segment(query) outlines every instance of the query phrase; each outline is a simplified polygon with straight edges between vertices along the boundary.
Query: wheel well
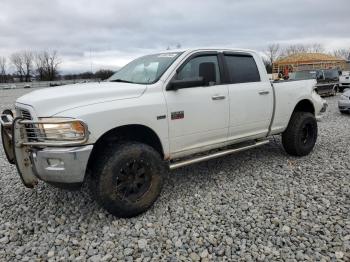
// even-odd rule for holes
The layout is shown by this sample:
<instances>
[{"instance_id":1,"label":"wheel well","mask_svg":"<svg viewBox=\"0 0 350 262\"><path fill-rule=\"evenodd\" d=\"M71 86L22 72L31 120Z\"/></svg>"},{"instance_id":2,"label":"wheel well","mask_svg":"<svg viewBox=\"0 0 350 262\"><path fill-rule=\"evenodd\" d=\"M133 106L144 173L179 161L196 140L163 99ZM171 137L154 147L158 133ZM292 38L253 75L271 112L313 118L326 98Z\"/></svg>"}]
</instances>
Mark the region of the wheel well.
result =
<instances>
[{"instance_id":1,"label":"wheel well","mask_svg":"<svg viewBox=\"0 0 350 262\"><path fill-rule=\"evenodd\" d=\"M315 110L313 105L312 102L306 99L299 101L294 110L294 112L309 112L313 114L315 114Z\"/></svg>"},{"instance_id":2,"label":"wheel well","mask_svg":"<svg viewBox=\"0 0 350 262\"><path fill-rule=\"evenodd\" d=\"M152 147L163 157L164 155L162 145L160 139L154 131L148 127L141 125L124 125L126 126L121 126L110 130L103 134L97 141L94 146L91 154L89 160L89 165L93 163L96 158L98 157L99 153L105 151L106 147L107 147L120 141L135 141L143 143L148 145Z\"/></svg>"}]
</instances>

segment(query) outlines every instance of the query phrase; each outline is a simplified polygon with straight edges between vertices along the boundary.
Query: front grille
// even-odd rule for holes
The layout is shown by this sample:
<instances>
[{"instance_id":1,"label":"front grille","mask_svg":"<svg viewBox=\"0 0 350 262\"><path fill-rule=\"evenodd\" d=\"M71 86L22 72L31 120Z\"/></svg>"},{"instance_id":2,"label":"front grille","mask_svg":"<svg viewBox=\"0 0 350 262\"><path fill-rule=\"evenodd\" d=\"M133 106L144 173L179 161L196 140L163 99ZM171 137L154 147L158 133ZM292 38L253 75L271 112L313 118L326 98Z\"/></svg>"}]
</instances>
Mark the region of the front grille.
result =
<instances>
[{"instance_id":1,"label":"front grille","mask_svg":"<svg viewBox=\"0 0 350 262\"><path fill-rule=\"evenodd\" d=\"M24 126L28 141L30 142L34 142L39 140L37 139L39 130L38 129L34 124L25 124ZM25 120L33 120L33 119L29 110L25 109L18 109L19 115L21 117Z\"/></svg>"},{"instance_id":2,"label":"front grille","mask_svg":"<svg viewBox=\"0 0 350 262\"><path fill-rule=\"evenodd\" d=\"M25 119L26 120L32 120L32 119L31 115L29 111L24 109L20 109L20 113L21 117Z\"/></svg>"}]
</instances>

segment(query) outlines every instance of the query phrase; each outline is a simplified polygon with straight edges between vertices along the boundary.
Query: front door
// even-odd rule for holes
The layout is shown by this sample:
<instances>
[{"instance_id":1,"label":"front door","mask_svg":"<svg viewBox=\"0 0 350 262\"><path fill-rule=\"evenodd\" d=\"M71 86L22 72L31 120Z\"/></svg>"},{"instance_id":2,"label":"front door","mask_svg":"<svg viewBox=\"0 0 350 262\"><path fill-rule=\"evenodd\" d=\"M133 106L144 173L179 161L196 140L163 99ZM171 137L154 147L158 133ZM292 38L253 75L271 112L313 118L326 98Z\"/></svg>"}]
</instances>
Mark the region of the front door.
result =
<instances>
[{"instance_id":1,"label":"front door","mask_svg":"<svg viewBox=\"0 0 350 262\"><path fill-rule=\"evenodd\" d=\"M208 68L215 68L212 74L212 81L200 86L165 91L165 97L167 102L169 131L170 151L173 157L178 157L193 153L204 147L209 147L227 140L229 116L228 91L227 85L221 85L221 76L217 54L215 53L198 53L190 58L181 65L173 79L179 80L194 79L200 77L207 78Z\"/></svg>"}]
</instances>

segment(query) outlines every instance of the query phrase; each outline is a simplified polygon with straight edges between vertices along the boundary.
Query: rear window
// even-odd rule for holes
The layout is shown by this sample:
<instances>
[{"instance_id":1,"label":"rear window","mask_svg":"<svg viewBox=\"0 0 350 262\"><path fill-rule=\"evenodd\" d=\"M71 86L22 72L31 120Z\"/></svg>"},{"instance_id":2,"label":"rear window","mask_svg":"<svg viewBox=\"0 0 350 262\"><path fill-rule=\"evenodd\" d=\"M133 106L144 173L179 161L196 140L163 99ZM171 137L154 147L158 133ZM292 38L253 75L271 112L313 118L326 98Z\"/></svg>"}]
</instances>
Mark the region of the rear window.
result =
<instances>
[{"instance_id":1,"label":"rear window","mask_svg":"<svg viewBox=\"0 0 350 262\"><path fill-rule=\"evenodd\" d=\"M325 76L328 80L328 78L331 79L337 79L339 76L339 72L336 70L325 70L324 73Z\"/></svg>"},{"instance_id":2,"label":"rear window","mask_svg":"<svg viewBox=\"0 0 350 262\"><path fill-rule=\"evenodd\" d=\"M248 55L225 55L225 58L226 62L229 72L230 79L230 83L238 83L259 82L260 80L260 75L257 66L253 57Z\"/></svg>"}]
</instances>

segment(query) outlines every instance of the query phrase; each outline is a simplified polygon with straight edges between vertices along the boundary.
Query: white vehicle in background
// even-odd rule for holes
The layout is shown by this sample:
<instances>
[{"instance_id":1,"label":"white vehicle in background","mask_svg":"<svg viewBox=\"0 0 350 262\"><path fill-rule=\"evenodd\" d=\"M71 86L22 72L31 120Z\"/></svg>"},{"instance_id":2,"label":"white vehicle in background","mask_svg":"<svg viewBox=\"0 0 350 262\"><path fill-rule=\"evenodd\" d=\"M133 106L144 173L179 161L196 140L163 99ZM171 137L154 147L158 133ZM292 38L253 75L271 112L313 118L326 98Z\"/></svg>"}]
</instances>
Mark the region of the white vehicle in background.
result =
<instances>
[{"instance_id":1,"label":"white vehicle in background","mask_svg":"<svg viewBox=\"0 0 350 262\"><path fill-rule=\"evenodd\" d=\"M345 89L350 88L350 72L348 71L343 71L341 76L339 76L339 91L343 92Z\"/></svg>"},{"instance_id":2,"label":"white vehicle in background","mask_svg":"<svg viewBox=\"0 0 350 262\"><path fill-rule=\"evenodd\" d=\"M9 162L15 164L23 183L28 187L34 187L39 179L60 187L80 186L85 180L89 180L93 194L97 201L112 214L122 217L134 216L148 209L160 194L163 178L168 169L173 169L267 144L271 135L282 134L282 143L287 153L296 156L305 156L312 151L317 139L318 130L316 121L326 110L327 104L315 91L316 82L312 80L271 82L267 74L261 57L255 51L236 49L192 49L181 51L174 51L144 56L131 62L117 72L107 82L79 84L35 91L16 100L15 111L7 110L1 115L3 145Z\"/></svg>"},{"instance_id":3,"label":"white vehicle in background","mask_svg":"<svg viewBox=\"0 0 350 262\"><path fill-rule=\"evenodd\" d=\"M5 85L4 84L3 89L16 89L16 85L14 84L7 84L9 85Z\"/></svg>"},{"instance_id":4,"label":"white vehicle in background","mask_svg":"<svg viewBox=\"0 0 350 262\"><path fill-rule=\"evenodd\" d=\"M338 107L340 112L343 113L350 113L350 89L348 89L344 91L344 92L340 97L339 101L338 102Z\"/></svg>"}]
</instances>

